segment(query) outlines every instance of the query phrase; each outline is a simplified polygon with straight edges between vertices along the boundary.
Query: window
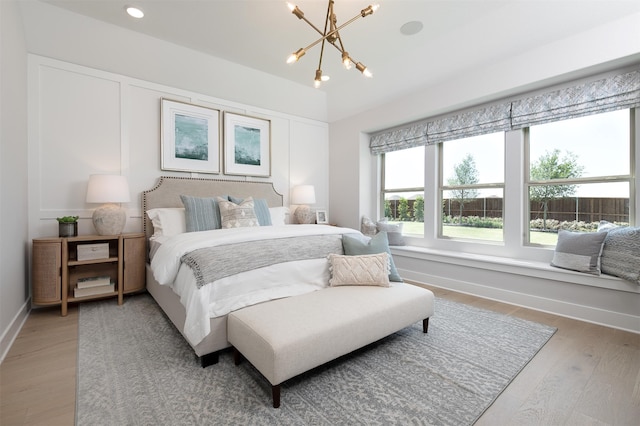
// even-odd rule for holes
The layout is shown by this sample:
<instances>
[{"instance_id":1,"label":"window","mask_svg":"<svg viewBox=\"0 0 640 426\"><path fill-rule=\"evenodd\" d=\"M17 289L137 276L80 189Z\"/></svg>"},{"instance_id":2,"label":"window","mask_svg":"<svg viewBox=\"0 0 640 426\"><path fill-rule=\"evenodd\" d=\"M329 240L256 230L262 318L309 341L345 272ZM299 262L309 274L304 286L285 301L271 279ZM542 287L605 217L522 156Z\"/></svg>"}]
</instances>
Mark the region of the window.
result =
<instances>
[{"instance_id":1,"label":"window","mask_svg":"<svg viewBox=\"0 0 640 426\"><path fill-rule=\"evenodd\" d=\"M382 216L391 222L403 222L403 234L423 236L424 208L425 146L390 152L383 155L383 173L382 186L383 212Z\"/></svg>"},{"instance_id":2,"label":"window","mask_svg":"<svg viewBox=\"0 0 640 426\"><path fill-rule=\"evenodd\" d=\"M504 131L440 143L441 162L440 171L440 190L442 206L440 225L440 236L450 238L475 239L491 241L502 241L503 204L504 188Z\"/></svg>"},{"instance_id":3,"label":"window","mask_svg":"<svg viewBox=\"0 0 640 426\"><path fill-rule=\"evenodd\" d=\"M577 231L596 231L599 221L604 220L620 224L629 224L630 193L632 180L631 167L632 114L626 109L534 126L525 131L528 151L527 190L529 215L528 240L530 244L556 245L558 229L567 229Z\"/></svg>"}]
</instances>

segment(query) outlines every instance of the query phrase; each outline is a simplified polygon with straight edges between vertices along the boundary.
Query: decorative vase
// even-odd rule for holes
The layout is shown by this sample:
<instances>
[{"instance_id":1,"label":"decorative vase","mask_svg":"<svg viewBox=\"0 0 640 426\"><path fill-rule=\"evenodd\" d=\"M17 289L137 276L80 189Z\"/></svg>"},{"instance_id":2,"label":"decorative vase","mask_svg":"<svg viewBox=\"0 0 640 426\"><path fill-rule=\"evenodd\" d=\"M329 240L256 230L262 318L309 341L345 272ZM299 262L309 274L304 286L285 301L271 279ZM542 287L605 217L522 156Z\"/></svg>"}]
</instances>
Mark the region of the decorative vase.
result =
<instances>
[{"instance_id":1,"label":"decorative vase","mask_svg":"<svg viewBox=\"0 0 640 426\"><path fill-rule=\"evenodd\" d=\"M77 222L59 222L59 237L74 237L78 235L78 233Z\"/></svg>"}]
</instances>

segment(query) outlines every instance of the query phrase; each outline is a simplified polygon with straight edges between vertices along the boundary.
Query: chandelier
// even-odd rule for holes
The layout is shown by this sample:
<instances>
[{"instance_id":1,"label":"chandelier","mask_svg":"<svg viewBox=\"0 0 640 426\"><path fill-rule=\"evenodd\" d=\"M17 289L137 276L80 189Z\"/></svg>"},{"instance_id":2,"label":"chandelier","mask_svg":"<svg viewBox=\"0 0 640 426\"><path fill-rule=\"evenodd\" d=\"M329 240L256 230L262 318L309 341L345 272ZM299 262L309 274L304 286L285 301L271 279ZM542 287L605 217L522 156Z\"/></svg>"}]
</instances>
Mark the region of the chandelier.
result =
<instances>
[{"instance_id":1,"label":"chandelier","mask_svg":"<svg viewBox=\"0 0 640 426\"><path fill-rule=\"evenodd\" d=\"M322 31L313 24L305 17L303 12L295 5L288 3L289 8L295 16L309 24L313 29L319 33L321 37L306 47L300 49L295 52L288 58L287 63L291 64L297 62L310 49L321 42L321 47L318 67L315 73L314 84L316 88L320 87L322 82L329 80L329 76L322 73L322 62L325 44L327 42L332 45L341 53L342 63L347 70L352 68L352 63L365 77L372 77L371 73L366 66L359 62L354 61L344 47L339 31L359 18L363 18L372 14L379 8L379 5L370 5L364 9L357 15L340 26L337 26L337 19L333 10L334 0L329 0L325 22L324 31Z\"/></svg>"}]
</instances>

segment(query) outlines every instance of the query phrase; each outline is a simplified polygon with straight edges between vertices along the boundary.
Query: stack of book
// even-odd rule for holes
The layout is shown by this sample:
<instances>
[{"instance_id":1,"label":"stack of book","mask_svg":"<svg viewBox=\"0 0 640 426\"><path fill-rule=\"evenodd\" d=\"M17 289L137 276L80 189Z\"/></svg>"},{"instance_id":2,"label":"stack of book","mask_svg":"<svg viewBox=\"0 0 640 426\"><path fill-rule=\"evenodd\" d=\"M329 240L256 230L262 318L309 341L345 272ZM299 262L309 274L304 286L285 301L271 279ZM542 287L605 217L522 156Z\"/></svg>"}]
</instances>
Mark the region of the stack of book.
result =
<instances>
[{"instance_id":1,"label":"stack of book","mask_svg":"<svg viewBox=\"0 0 640 426\"><path fill-rule=\"evenodd\" d=\"M77 286L74 290L74 297L83 297L104 294L113 293L115 290L115 285L111 281L110 276L100 276L96 277L78 278Z\"/></svg>"}]
</instances>

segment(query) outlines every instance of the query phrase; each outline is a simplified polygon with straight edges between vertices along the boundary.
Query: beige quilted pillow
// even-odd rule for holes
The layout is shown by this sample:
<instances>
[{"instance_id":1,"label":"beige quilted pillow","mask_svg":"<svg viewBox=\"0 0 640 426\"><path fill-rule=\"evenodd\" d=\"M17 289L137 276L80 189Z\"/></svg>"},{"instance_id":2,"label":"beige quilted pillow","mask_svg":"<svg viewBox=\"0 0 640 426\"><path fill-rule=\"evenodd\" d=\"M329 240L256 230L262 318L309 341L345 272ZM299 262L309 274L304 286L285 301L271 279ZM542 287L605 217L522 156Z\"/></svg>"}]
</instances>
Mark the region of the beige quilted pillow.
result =
<instances>
[{"instance_id":1,"label":"beige quilted pillow","mask_svg":"<svg viewBox=\"0 0 640 426\"><path fill-rule=\"evenodd\" d=\"M221 197L217 197L217 200L220 212L221 220L221 228L228 228L247 227L260 226L254 210L254 202L251 196L247 198L239 204L226 200Z\"/></svg>"},{"instance_id":2,"label":"beige quilted pillow","mask_svg":"<svg viewBox=\"0 0 640 426\"><path fill-rule=\"evenodd\" d=\"M328 257L330 264L331 277L329 281L329 286L355 285L376 286L389 287L389 271L390 267L389 256L385 251L384 253L352 256L344 255L330 254Z\"/></svg>"}]
</instances>

